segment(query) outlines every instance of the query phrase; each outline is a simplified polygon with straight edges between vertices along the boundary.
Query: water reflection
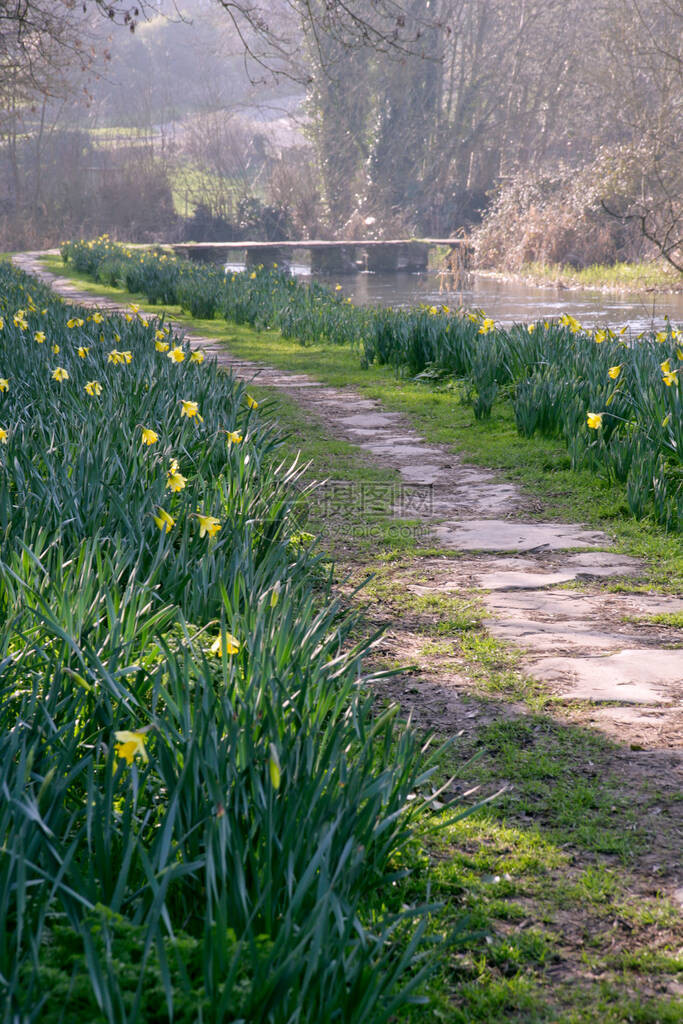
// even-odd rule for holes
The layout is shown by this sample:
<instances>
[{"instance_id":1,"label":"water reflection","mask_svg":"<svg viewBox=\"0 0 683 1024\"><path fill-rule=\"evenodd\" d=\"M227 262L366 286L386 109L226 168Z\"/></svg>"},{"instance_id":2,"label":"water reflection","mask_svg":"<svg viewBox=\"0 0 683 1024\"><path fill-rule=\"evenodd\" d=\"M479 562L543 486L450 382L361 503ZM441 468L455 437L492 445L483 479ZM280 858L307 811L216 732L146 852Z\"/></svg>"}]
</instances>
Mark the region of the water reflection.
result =
<instances>
[{"instance_id":1,"label":"water reflection","mask_svg":"<svg viewBox=\"0 0 683 1024\"><path fill-rule=\"evenodd\" d=\"M362 273L337 277L316 274L315 279L332 286L341 283L343 295L359 305L370 304L403 308L425 303L429 305L447 304L453 308L481 309L499 324L526 323L570 313L585 327L608 326L619 328L626 325L635 333L663 326L667 315L675 325L683 323L683 295L650 293L623 295L604 293L598 290L570 290L551 286L539 287L513 282L500 281L478 275L469 275L465 287L452 290L450 278L432 272L382 274ZM295 264L290 268L295 275L311 278L310 268L305 265ZM228 264L228 269L243 270L242 264Z\"/></svg>"}]
</instances>

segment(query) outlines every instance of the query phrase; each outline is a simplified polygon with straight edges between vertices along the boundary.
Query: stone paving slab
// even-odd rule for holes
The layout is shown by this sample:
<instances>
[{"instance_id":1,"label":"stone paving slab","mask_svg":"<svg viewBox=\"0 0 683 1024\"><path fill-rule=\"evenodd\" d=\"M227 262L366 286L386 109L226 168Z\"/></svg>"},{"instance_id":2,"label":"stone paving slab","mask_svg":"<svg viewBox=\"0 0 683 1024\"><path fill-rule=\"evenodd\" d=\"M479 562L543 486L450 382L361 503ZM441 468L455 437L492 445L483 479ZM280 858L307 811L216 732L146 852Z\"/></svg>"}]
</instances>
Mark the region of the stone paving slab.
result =
<instances>
[{"instance_id":1,"label":"stone paving slab","mask_svg":"<svg viewBox=\"0 0 683 1024\"><path fill-rule=\"evenodd\" d=\"M539 589L582 579L603 578L635 574L642 570L642 565L635 559L624 561L615 560L607 564L592 564L589 558L578 564L572 559L567 561L566 568L542 572L525 569L497 571L484 573L477 577L478 583L483 589L494 590Z\"/></svg>"},{"instance_id":2,"label":"stone paving slab","mask_svg":"<svg viewBox=\"0 0 683 1024\"><path fill-rule=\"evenodd\" d=\"M659 704L675 699L683 688L683 649L673 650L647 648L625 650L603 657L568 658L564 657L545 658L525 665L527 673L543 682L560 684L559 696L563 698L627 703Z\"/></svg>"},{"instance_id":3,"label":"stone paving slab","mask_svg":"<svg viewBox=\"0 0 683 1024\"><path fill-rule=\"evenodd\" d=\"M444 522L434 530L443 545L462 551L494 551L507 552L511 551L530 552L541 549L554 550L567 550L579 547L604 547L610 543L604 532L590 531L574 524L556 523L523 522L518 520L460 520Z\"/></svg>"},{"instance_id":4,"label":"stone paving slab","mask_svg":"<svg viewBox=\"0 0 683 1024\"><path fill-rule=\"evenodd\" d=\"M410 465L402 466L399 471L406 483L423 486L432 486L438 482L443 473L443 467L438 464L433 464L424 463L417 465Z\"/></svg>"},{"instance_id":5,"label":"stone paving slab","mask_svg":"<svg viewBox=\"0 0 683 1024\"><path fill-rule=\"evenodd\" d=\"M602 621L610 611L623 617L638 618L660 614L664 612L675 613L683 611L683 600L672 597L646 594L592 594L574 590L539 589L535 590L498 590L482 596L482 600L486 607L493 611L504 614L513 611L526 611L542 618L565 619L589 619L594 623Z\"/></svg>"},{"instance_id":6,"label":"stone paving slab","mask_svg":"<svg viewBox=\"0 0 683 1024\"><path fill-rule=\"evenodd\" d=\"M633 633L627 635L611 632L590 620L576 619L545 620L518 618L512 617L504 620L494 619L485 619L484 624L491 635L499 639L519 645L531 651L546 653L550 651L578 653L590 652L619 651L638 641Z\"/></svg>"},{"instance_id":7,"label":"stone paving slab","mask_svg":"<svg viewBox=\"0 0 683 1024\"><path fill-rule=\"evenodd\" d=\"M470 510L477 514L484 512L490 515L503 514L514 504L517 496L516 489L510 485L495 483L480 482L477 484L459 485L444 489L435 487L433 497L433 511L442 515L452 513L454 509Z\"/></svg>"},{"instance_id":8,"label":"stone paving slab","mask_svg":"<svg viewBox=\"0 0 683 1024\"><path fill-rule=\"evenodd\" d=\"M395 428L395 421L402 418L399 413L379 413L374 411L366 413L356 413L342 417L339 421L346 427L364 434L379 427L386 428Z\"/></svg>"},{"instance_id":9,"label":"stone paving slab","mask_svg":"<svg viewBox=\"0 0 683 1024\"><path fill-rule=\"evenodd\" d=\"M361 447L377 455L392 457L392 461L400 466L407 462L414 464L416 459L437 458L442 455L441 451L437 448L430 447L424 444L419 444L416 439L408 435L400 435L390 438L379 438L375 440L356 440Z\"/></svg>"}]
</instances>

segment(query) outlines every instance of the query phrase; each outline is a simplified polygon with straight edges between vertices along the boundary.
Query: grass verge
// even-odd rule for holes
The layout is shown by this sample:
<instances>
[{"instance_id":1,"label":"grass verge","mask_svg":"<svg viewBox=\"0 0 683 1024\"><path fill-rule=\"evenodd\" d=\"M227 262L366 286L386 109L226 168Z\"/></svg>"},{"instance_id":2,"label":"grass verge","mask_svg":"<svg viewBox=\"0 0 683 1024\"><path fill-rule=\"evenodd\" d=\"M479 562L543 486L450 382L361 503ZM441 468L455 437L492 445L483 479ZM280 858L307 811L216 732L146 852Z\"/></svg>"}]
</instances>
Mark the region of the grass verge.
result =
<instances>
[{"instance_id":1,"label":"grass verge","mask_svg":"<svg viewBox=\"0 0 683 1024\"><path fill-rule=\"evenodd\" d=\"M529 263L522 266L520 273L522 278L536 282L563 286L573 288L584 288L629 293L640 293L644 291L678 292L683 289L681 275L671 266L662 260L649 262L637 263L618 262L612 265L600 265L596 264L578 270L568 265L556 264Z\"/></svg>"}]
</instances>

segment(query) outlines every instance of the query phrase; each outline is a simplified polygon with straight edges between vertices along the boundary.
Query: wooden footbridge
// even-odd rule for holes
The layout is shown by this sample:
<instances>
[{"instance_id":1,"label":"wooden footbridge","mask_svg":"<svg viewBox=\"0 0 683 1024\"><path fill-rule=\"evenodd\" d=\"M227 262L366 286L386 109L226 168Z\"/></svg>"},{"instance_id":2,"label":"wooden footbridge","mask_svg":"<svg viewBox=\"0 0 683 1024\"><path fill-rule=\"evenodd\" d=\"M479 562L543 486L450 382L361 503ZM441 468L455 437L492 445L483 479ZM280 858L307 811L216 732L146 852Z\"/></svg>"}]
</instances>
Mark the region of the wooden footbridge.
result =
<instances>
[{"instance_id":1,"label":"wooden footbridge","mask_svg":"<svg viewBox=\"0 0 683 1024\"><path fill-rule=\"evenodd\" d=\"M201 262L224 263L232 256L244 254L247 266L265 265L289 266L295 253L309 251L312 271L335 274L351 273L363 270L382 272L423 270L427 268L429 249L436 246L448 247L453 261L460 269L467 269L471 248L468 238L412 238L384 240L329 240L194 242L175 244L170 247L178 255Z\"/></svg>"}]
</instances>

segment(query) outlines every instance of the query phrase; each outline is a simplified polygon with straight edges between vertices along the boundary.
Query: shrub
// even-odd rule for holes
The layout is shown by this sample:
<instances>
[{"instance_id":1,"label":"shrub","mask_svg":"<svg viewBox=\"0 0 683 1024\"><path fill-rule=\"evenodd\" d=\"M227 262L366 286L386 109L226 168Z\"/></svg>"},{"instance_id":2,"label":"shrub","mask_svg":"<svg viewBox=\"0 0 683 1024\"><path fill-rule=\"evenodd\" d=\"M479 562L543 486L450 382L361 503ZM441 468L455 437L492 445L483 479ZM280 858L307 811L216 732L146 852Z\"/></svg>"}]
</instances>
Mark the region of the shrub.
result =
<instances>
[{"instance_id":1,"label":"shrub","mask_svg":"<svg viewBox=\"0 0 683 1024\"><path fill-rule=\"evenodd\" d=\"M600 178L596 168L589 167L580 171L564 165L532 175L524 170L501 186L481 225L473 234L476 265L518 271L528 263L565 264L576 268L635 259L643 253L643 244L636 224L626 225L605 213L601 206Z\"/></svg>"}]
</instances>

